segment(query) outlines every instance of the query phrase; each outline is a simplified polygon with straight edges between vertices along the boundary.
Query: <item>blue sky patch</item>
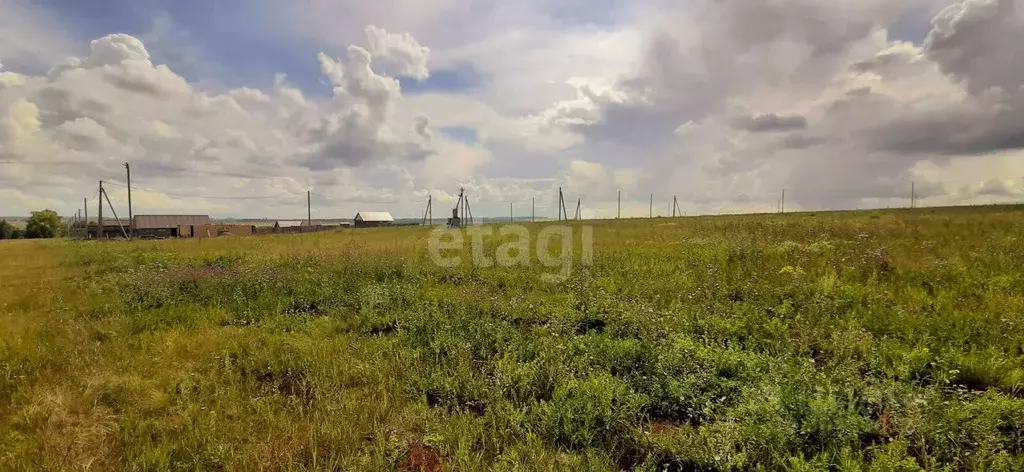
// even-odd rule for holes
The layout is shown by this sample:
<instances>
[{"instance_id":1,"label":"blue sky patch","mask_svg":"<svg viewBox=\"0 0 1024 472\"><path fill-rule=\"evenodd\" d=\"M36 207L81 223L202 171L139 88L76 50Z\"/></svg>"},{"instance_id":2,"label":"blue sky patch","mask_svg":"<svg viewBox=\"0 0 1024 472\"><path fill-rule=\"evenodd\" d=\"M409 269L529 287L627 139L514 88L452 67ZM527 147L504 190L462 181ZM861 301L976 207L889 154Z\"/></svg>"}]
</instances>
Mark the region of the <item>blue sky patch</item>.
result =
<instances>
[{"instance_id":1,"label":"blue sky patch","mask_svg":"<svg viewBox=\"0 0 1024 472\"><path fill-rule=\"evenodd\" d=\"M924 40L932 28L932 22L925 9L921 8L909 12L888 28L889 36L889 40L897 40L910 42L919 45L923 44Z\"/></svg>"},{"instance_id":2,"label":"blue sky patch","mask_svg":"<svg viewBox=\"0 0 1024 472\"><path fill-rule=\"evenodd\" d=\"M477 131L473 128L457 126L439 127L439 132L448 139L472 145L478 143L479 139Z\"/></svg>"},{"instance_id":3,"label":"blue sky patch","mask_svg":"<svg viewBox=\"0 0 1024 472\"><path fill-rule=\"evenodd\" d=\"M317 54L322 51L336 56L326 45L267 34L263 19L251 2L239 0L178 0L174 1L154 0L39 0L39 5L49 9L64 19L63 25L69 35L85 42L113 33L123 33L135 36L144 42L155 63L166 65L190 82L214 82L228 88L243 86L267 88L273 84L275 73L286 73L289 82L311 96L331 96L331 88L320 72Z\"/></svg>"},{"instance_id":4,"label":"blue sky patch","mask_svg":"<svg viewBox=\"0 0 1024 472\"><path fill-rule=\"evenodd\" d=\"M418 81L412 78L398 77L403 94L436 93L464 93L480 89L487 83L487 79L477 71L471 63L464 63L451 68L430 70L430 75L425 81Z\"/></svg>"},{"instance_id":5,"label":"blue sky patch","mask_svg":"<svg viewBox=\"0 0 1024 472\"><path fill-rule=\"evenodd\" d=\"M560 2L541 2L540 4L549 9L548 13L552 20L564 27L571 27L591 26L601 28L609 28L620 24L625 18L625 11L630 3L625 0L564 0Z\"/></svg>"}]
</instances>

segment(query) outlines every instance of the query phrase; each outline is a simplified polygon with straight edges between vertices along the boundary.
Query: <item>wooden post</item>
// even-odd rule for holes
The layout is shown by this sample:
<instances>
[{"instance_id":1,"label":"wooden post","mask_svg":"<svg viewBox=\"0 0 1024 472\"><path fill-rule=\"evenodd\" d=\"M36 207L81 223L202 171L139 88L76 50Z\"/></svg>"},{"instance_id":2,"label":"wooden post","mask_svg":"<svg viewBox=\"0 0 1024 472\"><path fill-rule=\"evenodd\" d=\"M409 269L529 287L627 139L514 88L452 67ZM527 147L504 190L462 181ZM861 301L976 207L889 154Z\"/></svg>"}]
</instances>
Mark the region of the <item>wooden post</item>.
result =
<instances>
[{"instance_id":1,"label":"wooden post","mask_svg":"<svg viewBox=\"0 0 1024 472\"><path fill-rule=\"evenodd\" d=\"M132 208L131 180L130 167L128 162L125 162L126 173L128 194L129 226L129 235L134 238L133 206Z\"/></svg>"},{"instance_id":2,"label":"wooden post","mask_svg":"<svg viewBox=\"0 0 1024 472\"><path fill-rule=\"evenodd\" d=\"M559 191L560 197L560 202L561 212L564 217L566 221L568 221L568 217L566 207L565 209L565 204L564 197L560 187Z\"/></svg>"},{"instance_id":3,"label":"wooden post","mask_svg":"<svg viewBox=\"0 0 1024 472\"><path fill-rule=\"evenodd\" d=\"M558 204L558 209L557 207L558 213L558 221L560 222L562 219L562 208L563 204L562 195L562 189L563 188L559 187Z\"/></svg>"},{"instance_id":4,"label":"wooden post","mask_svg":"<svg viewBox=\"0 0 1024 472\"><path fill-rule=\"evenodd\" d=\"M98 200L98 226L97 239L105 239L105 234L103 230L103 195L104 195L103 191L102 180L99 181Z\"/></svg>"},{"instance_id":5,"label":"wooden post","mask_svg":"<svg viewBox=\"0 0 1024 472\"><path fill-rule=\"evenodd\" d=\"M428 224L431 228L433 224L432 221L432 195L428 197L428 203L425 210L423 218L423 224Z\"/></svg>"}]
</instances>

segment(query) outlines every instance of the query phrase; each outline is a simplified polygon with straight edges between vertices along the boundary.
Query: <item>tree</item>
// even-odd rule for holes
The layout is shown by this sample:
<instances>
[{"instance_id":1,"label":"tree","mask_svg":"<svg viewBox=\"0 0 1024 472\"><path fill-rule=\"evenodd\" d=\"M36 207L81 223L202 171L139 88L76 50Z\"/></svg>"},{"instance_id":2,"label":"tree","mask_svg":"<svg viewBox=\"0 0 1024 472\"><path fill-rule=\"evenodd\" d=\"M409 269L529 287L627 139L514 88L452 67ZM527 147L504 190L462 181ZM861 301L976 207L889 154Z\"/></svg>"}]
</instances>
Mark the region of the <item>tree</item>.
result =
<instances>
[{"instance_id":1,"label":"tree","mask_svg":"<svg viewBox=\"0 0 1024 472\"><path fill-rule=\"evenodd\" d=\"M48 209L41 211L33 211L27 223L24 235L25 238L32 239L53 238L59 235L61 228L61 223L58 214L54 211Z\"/></svg>"},{"instance_id":2,"label":"tree","mask_svg":"<svg viewBox=\"0 0 1024 472\"><path fill-rule=\"evenodd\" d=\"M13 239L13 234L15 229L13 225L9 223L5 220L0 220L0 240Z\"/></svg>"}]
</instances>

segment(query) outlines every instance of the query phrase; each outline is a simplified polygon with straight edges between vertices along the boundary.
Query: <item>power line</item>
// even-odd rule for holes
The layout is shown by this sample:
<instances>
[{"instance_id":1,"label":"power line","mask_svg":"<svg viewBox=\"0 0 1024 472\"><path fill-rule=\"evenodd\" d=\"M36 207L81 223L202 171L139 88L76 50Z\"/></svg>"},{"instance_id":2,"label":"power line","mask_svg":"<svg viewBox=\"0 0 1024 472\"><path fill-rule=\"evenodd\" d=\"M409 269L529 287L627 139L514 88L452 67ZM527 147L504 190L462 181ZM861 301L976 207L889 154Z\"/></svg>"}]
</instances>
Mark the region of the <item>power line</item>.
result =
<instances>
[{"instance_id":1,"label":"power line","mask_svg":"<svg viewBox=\"0 0 1024 472\"><path fill-rule=\"evenodd\" d=\"M160 171L187 174L191 174L199 176L219 176L248 179L257 180L266 180L270 181L275 180L287 179L286 177L262 175L257 175L234 172L189 169L157 165L142 165L135 168L152 169ZM94 163L77 161L30 161L8 160L0 160L0 164L7 164L31 166L91 166L95 167Z\"/></svg>"},{"instance_id":2,"label":"power line","mask_svg":"<svg viewBox=\"0 0 1024 472\"><path fill-rule=\"evenodd\" d=\"M159 165L143 165L141 169L153 169L163 171L183 173L190 173L198 176L209 175L259 180L274 180L285 179L285 177L277 176L257 175L247 174L236 172L214 171L207 170L189 169Z\"/></svg>"},{"instance_id":3,"label":"power line","mask_svg":"<svg viewBox=\"0 0 1024 472\"><path fill-rule=\"evenodd\" d=\"M316 192L311 192L311 194L322 198L328 200L336 202L345 203L377 204L397 204L402 203L396 199L384 201L380 201L360 200L345 198L329 196L329 195L320 194ZM422 201L422 203L426 203L426 201Z\"/></svg>"},{"instance_id":4,"label":"power line","mask_svg":"<svg viewBox=\"0 0 1024 472\"><path fill-rule=\"evenodd\" d=\"M174 196L186 198L206 199L217 200L260 200L279 199L304 195L305 191L298 193L291 193L272 196L248 196L244 197L228 196L210 196L183 194L163 191L136 186L132 186L132 190L138 190L170 196ZM127 189L127 185L105 180L105 183Z\"/></svg>"},{"instance_id":5,"label":"power line","mask_svg":"<svg viewBox=\"0 0 1024 472\"><path fill-rule=\"evenodd\" d=\"M521 203L525 202L548 195L558 190L557 188L551 188L551 189L535 195L518 200L511 201L510 203Z\"/></svg>"}]
</instances>

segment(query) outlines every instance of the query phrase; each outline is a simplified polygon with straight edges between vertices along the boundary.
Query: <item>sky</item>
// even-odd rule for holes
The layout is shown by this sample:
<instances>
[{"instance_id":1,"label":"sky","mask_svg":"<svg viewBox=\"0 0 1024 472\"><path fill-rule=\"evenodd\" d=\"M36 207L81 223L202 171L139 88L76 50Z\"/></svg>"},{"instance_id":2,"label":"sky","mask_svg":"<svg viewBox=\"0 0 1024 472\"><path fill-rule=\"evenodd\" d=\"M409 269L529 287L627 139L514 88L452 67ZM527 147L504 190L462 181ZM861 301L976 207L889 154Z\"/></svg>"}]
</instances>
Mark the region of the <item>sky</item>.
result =
<instances>
[{"instance_id":1,"label":"sky","mask_svg":"<svg viewBox=\"0 0 1024 472\"><path fill-rule=\"evenodd\" d=\"M909 206L912 187L921 206L1024 202L1024 41L1024 0L523 0L515 3L486 0L220 0L0 0L0 215L21 215L47 208L72 216L87 198L93 216L100 179L118 213L128 213L124 162L131 164L134 214L210 214L219 217L305 218L308 190L314 218L349 218L359 211L389 211L398 217L420 217L429 197L442 219L463 187L479 216L530 215L555 218L560 187L570 214L581 200L584 218L616 217L620 192L622 216L648 216L669 214L674 196L686 214L774 212L785 189L786 211Z\"/></svg>"}]
</instances>

